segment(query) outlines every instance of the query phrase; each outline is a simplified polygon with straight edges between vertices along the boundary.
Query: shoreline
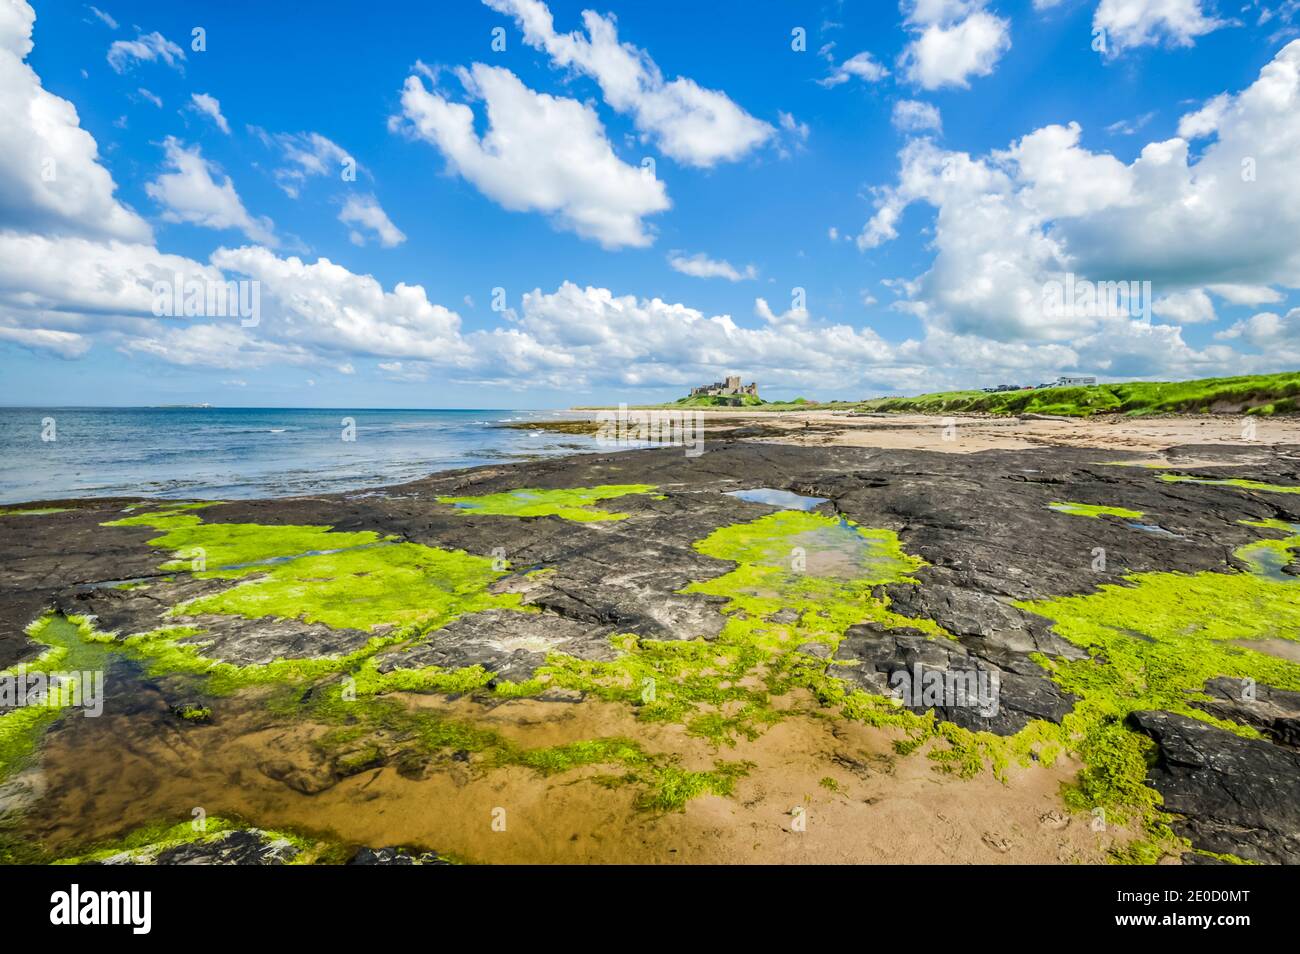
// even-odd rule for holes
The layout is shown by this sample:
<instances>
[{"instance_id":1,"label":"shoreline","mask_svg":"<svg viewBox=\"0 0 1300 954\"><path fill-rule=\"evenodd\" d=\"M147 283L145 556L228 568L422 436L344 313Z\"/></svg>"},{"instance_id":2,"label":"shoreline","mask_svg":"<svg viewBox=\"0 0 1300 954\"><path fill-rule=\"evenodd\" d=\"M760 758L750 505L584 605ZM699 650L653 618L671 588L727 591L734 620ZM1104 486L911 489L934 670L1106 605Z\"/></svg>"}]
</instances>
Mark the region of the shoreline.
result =
<instances>
[{"instance_id":1,"label":"shoreline","mask_svg":"<svg viewBox=\"0 0 1300 954\"><path fill-rule=\"evenodd\" d=\"M1249 449L1300 444L1300 415L1253 419L1230 415L1170 415L1133 418L1098 416L1083 418L973 414L936 415L900 413L854 414L838 411L755 411L747 409L710 408L689 410L701 416L704 442L733 441L806 447L836 447L888 450L921 450L955 454L972 454L986 451L1065 447L1150 455L1152 464L1161 462L1160 451L1173 446L1198 444ZM512 455L494 463L479 463L429 470L412 478L391 483L366 483L297 493L224 496L194 494L169 496L110 493L103 496L66 495L0 502L0 520L6 512L118 502L129 505L207 500L282 500L318 496L369 494L446 474L482 468L567 460L585 455L653 448L658 442L651 440L631 446L585 447L556 445L562 452ZM599 410L568 409L549 419L493 422L486 430L535 432L582 438L597 436ZM1254 438L1242 439L1246 420L1254 423Z\"/></svg>"}]
</instances>

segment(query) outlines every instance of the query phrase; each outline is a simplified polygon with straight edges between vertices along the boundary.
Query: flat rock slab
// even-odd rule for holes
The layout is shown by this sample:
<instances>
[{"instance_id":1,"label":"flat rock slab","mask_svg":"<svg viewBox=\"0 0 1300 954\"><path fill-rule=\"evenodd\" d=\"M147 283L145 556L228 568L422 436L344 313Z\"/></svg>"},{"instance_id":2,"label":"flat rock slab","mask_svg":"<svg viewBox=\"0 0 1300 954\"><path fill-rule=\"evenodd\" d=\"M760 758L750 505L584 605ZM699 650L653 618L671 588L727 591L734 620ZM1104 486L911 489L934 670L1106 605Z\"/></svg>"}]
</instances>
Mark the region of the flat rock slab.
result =
<instances>
[{"instance_id":1,"label":"flat rock slab","mask_svg":"<svg viewBox=\"0 0 1300 954\"><path fill-rule=\"evenodd\" d=\"M1231 853L1253 861L1288 864L1300 863L1300 754L1260 740L1247 739L1202 722L1172 713L1143 711L1131 714L1131 723L1156 741L1160 756L1149 772L1149 781L1163 796L1165 809L1183 816L1174 829L1192 839L1194 846L1218 853Z\"/></svg>"}]
</instances>

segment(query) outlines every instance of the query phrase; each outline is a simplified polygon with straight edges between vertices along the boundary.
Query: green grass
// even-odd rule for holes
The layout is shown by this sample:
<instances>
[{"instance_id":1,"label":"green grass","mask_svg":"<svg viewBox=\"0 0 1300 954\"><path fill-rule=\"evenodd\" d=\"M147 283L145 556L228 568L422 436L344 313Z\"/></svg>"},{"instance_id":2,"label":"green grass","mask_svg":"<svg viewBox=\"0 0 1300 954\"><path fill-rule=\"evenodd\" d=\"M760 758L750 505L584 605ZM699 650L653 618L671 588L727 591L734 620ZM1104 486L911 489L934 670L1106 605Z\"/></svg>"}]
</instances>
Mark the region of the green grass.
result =
<instances>
[{"instance_id":1,"label":"green grass","mask_svg":"<svg viewBox=\"0 0 1300 954\"><path fill-rule=\"evenodd\" d=\"M766 404L761 398L751 395L744 395L736 397L714 396L701 396L682 398L667 406L683 408L732 407L736 406L747 407L755 407Z\"/></svg>"},{"instance_id":2,"label":"green grass","mask_svg":"<svg viewBox=\"0 0 1300 954\"><path fill-rule=\"evenodd\" d=\"M997 415L1036 413L1084 417L1100 414L1150 415L1212 413L1249 413L1262 416L1300 411L1300 371L1276 374L1204 379L1181 382L1141 382L1074 387L1065 387L991 393L971 390L933 393L910 398L885 398L862 403L862 410L925 413L985 413Z\"/></svg>"}]
</instances>

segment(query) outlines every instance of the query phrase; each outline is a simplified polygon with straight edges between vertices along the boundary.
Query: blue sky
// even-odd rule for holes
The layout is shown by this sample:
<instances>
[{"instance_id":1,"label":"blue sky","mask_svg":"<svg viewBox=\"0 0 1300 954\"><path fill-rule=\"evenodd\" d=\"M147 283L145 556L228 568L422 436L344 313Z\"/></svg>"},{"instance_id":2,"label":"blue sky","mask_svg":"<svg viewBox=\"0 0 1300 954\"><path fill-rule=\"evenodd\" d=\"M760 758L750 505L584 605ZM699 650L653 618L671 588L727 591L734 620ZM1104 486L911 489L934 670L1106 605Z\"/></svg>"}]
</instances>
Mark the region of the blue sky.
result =
<instances>
[{"instance_id":1,"label":"blue sky","mask_svg":"<svg viewBox=\"0 0 1300 954\"><path fill-rule=\"evenodd\" d=\"M313 3L309 17L280 4L0 1L0 168L8 185L0 186L0 403L526 407L666 399L731 372L758 381L766 397L846 398L1092 373L1109 380L1275 371L1300 366L1300 196L1299 4L1292 0L906 0L894 3L567 2ZM252 328L224 315L156 316L151 289L179 272L200 281L258 280L260 319ZM1152 282L1154 313L1044 313L1044 290L1068 272L1082 280Z\"/></svg>"}]
</instances>

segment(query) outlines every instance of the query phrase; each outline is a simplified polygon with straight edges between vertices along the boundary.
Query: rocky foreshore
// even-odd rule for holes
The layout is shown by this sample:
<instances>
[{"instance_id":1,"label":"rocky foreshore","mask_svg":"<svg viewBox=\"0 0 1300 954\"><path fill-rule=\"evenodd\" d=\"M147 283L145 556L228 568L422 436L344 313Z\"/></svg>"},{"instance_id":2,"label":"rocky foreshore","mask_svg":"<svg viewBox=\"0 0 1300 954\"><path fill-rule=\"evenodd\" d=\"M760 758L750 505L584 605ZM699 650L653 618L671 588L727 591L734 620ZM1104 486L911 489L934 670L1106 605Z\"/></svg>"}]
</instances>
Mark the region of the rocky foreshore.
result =
<instances>
[{"instance_id":1,"label":"rocky foreshore","mask_svg":"<svg viewBox=\"0 0 1300 954\"><path fill-rule=\"evenodd\" d=\"M292 751L245 766L258 788L318 799L368 778L431 786L498 778L523 786L627 790L626 826L646 839L699 798L719 800L710 827L739 828L781 771L781 737L801 720L836 719L836 750L802 755L845 839L859 826L907 824L905 816L873 818L894 777L915 765L952 788L992 784L1010 800L1035 772L1065 772L1065 795L1043 795L1045 844L1070 825L1070 844L1051 844L1062 860L1300 862L1300 654L1295 548L1300 544L1300 446L1247 444L1170 446L1158 459L1087 448L1045 447L964 454L712 439L700 457L667 447L453 471L375 492L195 505L125 499L46 502L0 515L0 668L107 668L105 711L126 747L152 737L238 743L276 731ZM59 751L89 745L90 722L64 712L19 733L12 706L0 709L0 807L23 839L64 857L129 831L54 824L52 806L73 804ZM348 844L422 844L421 850L372 852L358 861L403 863L449 846L343 830L332 814L319 826ZM210 860L282 860L259 836L229 834ZM251 817L242 775L209 797L217 809L278 829L285 820ZM1017 860L1015 840L984 831L967 861ZM892 755L852 749L856 725L890 740ZM994 693L978 703L945 690L964 684ZM385 794L366 802L354 792L355 812L383 812ZM732 495L754 489L788 492L765 503ZM843 786L862 781L872 794L846 801ZM924 812L924 787L908 791L908 804ZM568 737L548 736L550 722L576 726ZM160 808L187 816L182 796ZM866 851L835 860L881 860ZM918 692L927 672L937 695Z\"/></svg>"}]
</instances>

